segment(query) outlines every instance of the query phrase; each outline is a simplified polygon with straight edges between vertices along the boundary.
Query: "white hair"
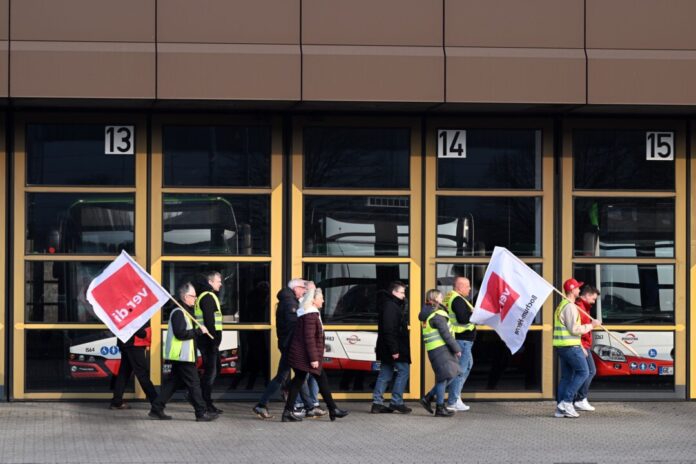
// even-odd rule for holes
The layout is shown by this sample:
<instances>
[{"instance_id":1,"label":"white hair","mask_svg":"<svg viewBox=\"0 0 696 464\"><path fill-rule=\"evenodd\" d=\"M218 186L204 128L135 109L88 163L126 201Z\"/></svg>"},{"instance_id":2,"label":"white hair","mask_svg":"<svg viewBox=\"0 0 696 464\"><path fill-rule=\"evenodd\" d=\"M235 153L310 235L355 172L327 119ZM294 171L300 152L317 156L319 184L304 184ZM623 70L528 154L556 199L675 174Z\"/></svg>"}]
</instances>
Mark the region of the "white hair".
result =
<instances>
[{"instance_id":1,"label":"white hair","mask_svg":"<svg viewBox=\"0 0 696 464\"><path fill-rule=\"evenodd\" d=\"M306 281L303 279L299 278L295 278L295 279L290 280L287 285L290 289L294 289L295 287L302 286L306 286Z\"/></svg>"}]
</instances>

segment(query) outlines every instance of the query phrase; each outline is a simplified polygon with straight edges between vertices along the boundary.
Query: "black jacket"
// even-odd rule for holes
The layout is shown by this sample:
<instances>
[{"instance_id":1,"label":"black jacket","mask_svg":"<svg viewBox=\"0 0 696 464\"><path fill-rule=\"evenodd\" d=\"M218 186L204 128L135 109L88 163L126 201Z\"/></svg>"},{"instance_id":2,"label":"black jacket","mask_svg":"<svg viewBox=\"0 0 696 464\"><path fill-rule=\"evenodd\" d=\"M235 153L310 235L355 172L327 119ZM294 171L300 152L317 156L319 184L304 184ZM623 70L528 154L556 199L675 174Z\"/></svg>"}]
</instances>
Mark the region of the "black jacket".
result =
<instances>
[{"instance_id":1,"label":"black jacket","mask_svg":"<svg viewBox=\"0 0 696 464\"><path fill-rule=\"evenodd\" d=\"M452 303L452 310L455 314L458 324L469 324L472 312L463 297L456 297ZM476 335L476 329L455 334L456 339L459 340L475 341Z\"/></svg>"},{"instance_id":2,"label":"black jacket","mask_svg":"<svg viewBox=\"0 0 696 464\"><path fill-rule=\"evenodd\" d=\"M405 310L405 300L400 300L385 290L378 293L378 335L376 347L376 358L383 363L388 364L397 362L411 363L410 350L410 341L408 325L408 319ZM399 358L395 361L391 355L399 353Z\"/></svg>"},{"instance_id":3,"label":"black jacket","mask_svg":"<svg viewBox=\"0 0 696 464\"><path fill-rule=\"evenodd\" d=\"M281 352L285 352L291 342L295 326L297 322L297 310L299 306L299 302L296 298L294 292L290 288L286 287L279 291L277 295L278 303L276 311L276 327L278 339L278 347Z\"/></svg>"},{"instance_id":4,"label":"black jacket","mask_svg":"<svg viewBox=\"0 0 696 464\"><path fill-rule=\"evenodd\" d=\"M219 348L223 332L215 330L215 317L214 315L217 309L214 299L210 295L206 295L201 298L199 303L204 319L204 324L214 339L212 340L206 335L201 336L199 342L202 349L205 349L212 345ZM205 292L211 292L219 297L218 292L215 292L210 285L206 282L200 282L197 291L199 295Z\"/></svg>"}]
</instances>

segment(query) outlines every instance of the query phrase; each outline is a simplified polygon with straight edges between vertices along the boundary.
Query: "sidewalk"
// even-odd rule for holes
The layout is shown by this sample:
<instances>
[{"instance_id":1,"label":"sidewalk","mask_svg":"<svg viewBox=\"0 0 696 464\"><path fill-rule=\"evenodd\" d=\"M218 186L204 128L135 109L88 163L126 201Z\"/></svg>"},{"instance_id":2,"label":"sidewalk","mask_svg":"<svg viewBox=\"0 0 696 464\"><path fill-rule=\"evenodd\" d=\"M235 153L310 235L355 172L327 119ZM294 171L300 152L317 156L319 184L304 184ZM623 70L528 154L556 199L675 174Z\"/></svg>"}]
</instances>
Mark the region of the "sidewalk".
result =
<instances>
[{"instance_id":1,"label":"sidewalk","mask_svg":"<svg viewBox=\"0 0 696 464\"><path fill-rule=\"evenodd\" d=\"M696 463L696 402L596 403L597 412L583 414L580 419L557 419L553 417L554 405L550 402L471 402L471 410L450 418L430 418L417 403L408 403L415 411L409 416L368 414L370 403L338 403L351 411L349 416L330 424L328 418L294 423L280 423L280 403L270 404L276 418L265 422L254 417L249 403L219 403L225 412L217 422L196 424L191 407L184 403L172 403L166 410L176 420L154 421L147 418L147 405L135 402L133 410L109 411L106 403L0 403L0 463L253 463L319 462L327 464L350 463L417 463L422 464L472 462L512 463Z\"/></svg>"}]
</instances>

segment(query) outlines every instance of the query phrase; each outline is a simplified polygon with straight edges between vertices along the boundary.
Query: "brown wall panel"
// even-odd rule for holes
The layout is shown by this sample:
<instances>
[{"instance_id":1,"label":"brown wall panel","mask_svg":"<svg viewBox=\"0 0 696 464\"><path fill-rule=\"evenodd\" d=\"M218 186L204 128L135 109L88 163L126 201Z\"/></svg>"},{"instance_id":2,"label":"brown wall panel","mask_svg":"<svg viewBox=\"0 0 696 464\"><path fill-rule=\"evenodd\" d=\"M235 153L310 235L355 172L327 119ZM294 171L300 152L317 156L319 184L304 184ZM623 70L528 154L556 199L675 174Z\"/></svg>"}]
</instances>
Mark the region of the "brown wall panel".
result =
<instances>
[{"instance_id":1,"label":"brown wall panel","mask_svg":"<svg viewBox=\"0 0 696 464\"><path fill-rule=\"evenodd\" d=\"M100 98L155 98L155 44L120 43L56 42L13 42L11 52L10 92L12 97Z\"/></svg>"},{"instance_id":2,"label":"brown wall panel","mask_svg":"<svg viewBox=\"0 0 696 464\"><path fill-rule=\"evenodd\" d=\"M0 40L9 40L9 28L8 30L9 22L9 0L0 0Z\"/></svg>"},{"instance_id":3,"label":"brown wall panel","mask_svg":"<svg viewBox=\"0 0 696 464\"><path fill-rule=\"evenodd\" d=\"M444 58L440 47L371 47L349 46L303 46L303 100L340 101L428 102L442 102L444 95Z\"/></svg>"},{"instance_id":4,"label":"brown wall panel","mask_svg":"<svg viewBox=\"0 0 696 464\"><path fill-rule=\"evenodd\" d=\"M301 59L299 46L283 45L164 44L160 44L158 56L158 99L219 99L242 100L270 100L293 101L300 99Z\"/></svg>"},{"instance_id":5,"label":"brown wall panel","mask_svg":"<svg viewBox=\"0 0 696 464\"><path fill-rule=\"evenodd\" d=\"M0 97L8 97L9 68L9 41L0 41Z\"/></svg>"},{"instance_id":6,"label":"brown wall panel","mask_svg":"<svg viewBox=\"0 0 696 464\"><path fill-rule=\"evenodd\" d=\"M389 45L442 46L442 0L304 0L302 6L302 44L349 45Z\"/></svg>"},{"instance_id":7,"label":"brown wall panel","mask_svg":"<svg viewBox=\"0 0 696 464\"><path fill-rule=\"evenodd\" d=\"M654 49L679 50L696 49L696 28L693 23L696 19L696 0L587 0L587 48L620 49Z\"/></svg>"},{"instance_id":8,"label":"brown wall panel","mask_svg":"<svg viewBox=\"0 0 696 464\"><path fill-rule=\"evenodd\" d=\"M11 40L58 41L108 41L153 42L155 38L155 0L11 0Z\"/></svg>"},{"instance_id":9,"label":"brown wall panel","mask_svg":"<svg viewBox=\"0 0 696 464\"><path fill-rule=\"evenodd\" d=\"M299 44L300 34L300 0L158 0L157 13L158 26L157 33L159 42L205 43L276 44Z\"/></svg>"},{"instance_id":10,"label":"brown wall panel","mask_svg":"<svg viewBox=\"0 0 696 464\"><path fill-rule=\"evenodd\" d=\"M585 62L583 50L466 48L447 47L447 102L534 103L585 103Z\"/></svg>"},{"instance_id":11,"label":"brown wall panel","mask_svg":"<svg viewBox=\"0 0 696 464\"><path fill-rule=\"evenodd\" d=\"M588 50L588 104L645 104L692 105L696 104L696 63L696 51L658 51L636 50Z\"/></svg>"},{"instance_id":12,"label":"brown wall panel","mask_svg":"<svg viewBox=\"0 0 696 464\"><path fill-rule=\"evenodd\" d=\"M445 42L446 46L553 48L584 48L584 0L445 0Z\"/></svg>"}]
</instances>

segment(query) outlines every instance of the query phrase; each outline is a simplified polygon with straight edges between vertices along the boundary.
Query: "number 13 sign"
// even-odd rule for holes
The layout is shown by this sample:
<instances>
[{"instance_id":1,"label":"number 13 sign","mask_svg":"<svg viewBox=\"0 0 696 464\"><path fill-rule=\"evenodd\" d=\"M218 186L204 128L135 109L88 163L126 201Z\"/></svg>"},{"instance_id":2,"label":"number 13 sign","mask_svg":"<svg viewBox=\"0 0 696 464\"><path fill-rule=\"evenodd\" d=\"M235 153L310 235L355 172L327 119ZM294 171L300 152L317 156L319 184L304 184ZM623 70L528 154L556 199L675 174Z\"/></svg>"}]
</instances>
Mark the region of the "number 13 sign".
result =
<instances>
[{"instance_id":1,"label":"number 13 sign","mask_svg":"<svg viewBox=\"0 0 696 464\"><path fill-rule=\"evenodd\" d=\"M466 146L466 130L438 130L438 158L446 158L463 159L467 157Z\"/></svg>"}]
</instances>

